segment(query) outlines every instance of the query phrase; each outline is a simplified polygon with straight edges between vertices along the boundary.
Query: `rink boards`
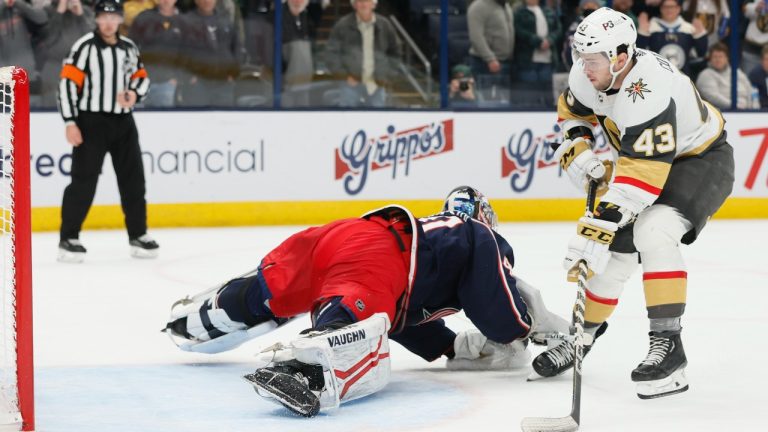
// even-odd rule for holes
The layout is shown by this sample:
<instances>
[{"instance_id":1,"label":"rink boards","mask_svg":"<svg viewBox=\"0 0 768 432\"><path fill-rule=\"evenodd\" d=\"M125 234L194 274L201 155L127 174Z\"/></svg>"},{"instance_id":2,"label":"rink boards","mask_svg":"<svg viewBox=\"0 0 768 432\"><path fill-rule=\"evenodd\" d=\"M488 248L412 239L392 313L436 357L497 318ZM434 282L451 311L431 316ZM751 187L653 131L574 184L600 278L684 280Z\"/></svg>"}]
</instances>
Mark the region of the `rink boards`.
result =
<instances>
[{"instance_id":1,"label":"rink boards","mask_svg":"<svg viewBox=\"0 0 768 432\"><path fill-rule=\"evenodd\" d=\"M312 224L360 214L365 211L392 202L404 203L419 215L437 211L445 194L459 183L473 185L489 196L502 221L568 220L579 216L582 206L582 196L563 175L547 143L561 140L553 113L383 111L371 112L207 112L142 112L135 115L140 135L147 186L150 226L211 226L265 224ZM768 143L768 116L764 113L725 113L728 140L735 149L736 169L733 195L716 216L731 218L768 218L768 168L764 167ZM71 163L70 146L65 142L63 122L56 113L33 113L31 120L31 154L33 230L58 230L61 196L68 182ZM85 227L122 227L123 218L111 161L104 165L95 200ZM598 134L598 150L605 156L608 151L605 138Z\"/></svg>"}]
</instances>

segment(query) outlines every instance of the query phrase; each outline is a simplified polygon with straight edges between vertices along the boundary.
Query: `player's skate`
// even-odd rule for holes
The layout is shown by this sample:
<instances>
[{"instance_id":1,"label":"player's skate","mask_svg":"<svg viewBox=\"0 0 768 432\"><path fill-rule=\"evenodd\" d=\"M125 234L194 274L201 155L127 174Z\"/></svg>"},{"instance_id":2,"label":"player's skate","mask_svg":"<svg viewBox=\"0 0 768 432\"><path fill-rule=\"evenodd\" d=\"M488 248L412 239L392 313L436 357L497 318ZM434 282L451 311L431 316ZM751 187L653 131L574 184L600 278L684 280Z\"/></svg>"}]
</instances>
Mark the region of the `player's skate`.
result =
<instances>
[{"instance_id":1,"label":"player's skate","mask_svg":"<svg viewBox=\"0 0 768 432\"><path fill-rule=\"evenodd\" d=\"M284 406L292 412L305 417L314 417L320 410L320 399L318 395L324 388L323 369L321 365L314 365L306 364L294 359L258 369L252 374L248 374L243 377L255 387L256 392L261 396L274 401Z\"/></svg>"},{"instance_id":2,"label":"player's skate","mask_svg":"<svg viewBox=\"0 0 768 432\"><path fill-rule=\"evenodd\" d=\"M631 374L632 381L637 382L637 395L642 399L651 399L676 394L686 391L689 387L684 371L687 361L681 340L680 333L674 333L664 332L658 333L650 332L650 348L647 356Z\"/></svg>"},{"instance_id":3,"label":"player's skate","mask_svg":"<svg viewBox=\"0 0 768 432\"><path fill-rule=\"evenodd\" d=\"M565 372L573 366L574 356L574 344L569 338L553 348L547 350L538 355L534 360L532 364L534 371L528 379L530 381L542 378L547 378L556 376ZM588 333L585 333L584 350L584 356L590 351L595 339L599 337L606 331L608 325L605 321L598 329L594 338L590 338Z\"/></svg>"},{"instance_id":4,"label":"player's skate","mask_svg":"<svg viewBox=\"0 0 768 432\"><path fill-rule=\"evenodd\" d=\"M58 254L57 259L59 262L76 263L83 263L87 250L78 239L67 239L65 240L61 240L58 247Z\"/></svg>"},{"instance_id":5,"label":"player's skate","mask_svg":"<svg viewBox=\"0 0 768 432\"><path fill-rule=\"evenodd\" d=\"M150 259L158 257L159 246L157 242L146 234L143 235L129 240L131 256L135 258L146 258Z\"/></svg>"}]
</instances>

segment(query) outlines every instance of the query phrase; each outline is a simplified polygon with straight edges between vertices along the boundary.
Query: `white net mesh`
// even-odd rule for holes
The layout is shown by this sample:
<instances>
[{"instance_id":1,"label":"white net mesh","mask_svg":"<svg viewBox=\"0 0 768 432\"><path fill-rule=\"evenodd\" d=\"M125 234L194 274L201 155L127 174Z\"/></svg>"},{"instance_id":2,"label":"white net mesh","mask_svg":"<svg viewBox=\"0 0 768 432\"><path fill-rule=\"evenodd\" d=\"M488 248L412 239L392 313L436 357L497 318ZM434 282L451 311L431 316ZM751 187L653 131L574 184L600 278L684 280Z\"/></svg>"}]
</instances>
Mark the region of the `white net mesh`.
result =
<instances>
[{"instance_id":1,"label":"white net mesh","mask_svg":"<svg viewBox=\"0 0 768 432\"><path fill-rule=\"evenodd\" d=\"M12 68L0 68L0 267L0 300L2 304L2 310L0 314L0 345L0 416L0 425L18 424L21 420L19 411L17 373L16 344L15 280L14 251L15 238L14 223L14 211L13 176L14 162L13 139L13 126L14 110Z\"/></svg>"}]
</instances>

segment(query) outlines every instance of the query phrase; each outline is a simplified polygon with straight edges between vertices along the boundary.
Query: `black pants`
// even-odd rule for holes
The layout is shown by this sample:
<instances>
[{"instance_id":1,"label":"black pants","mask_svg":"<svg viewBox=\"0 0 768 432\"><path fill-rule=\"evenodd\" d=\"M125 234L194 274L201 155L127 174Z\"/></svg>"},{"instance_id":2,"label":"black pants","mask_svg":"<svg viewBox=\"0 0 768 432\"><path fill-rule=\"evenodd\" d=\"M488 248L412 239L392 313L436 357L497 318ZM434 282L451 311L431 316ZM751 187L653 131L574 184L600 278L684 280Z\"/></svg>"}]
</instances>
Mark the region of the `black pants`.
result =
<instances>
[{"instance_id":1,"label":"black pants","mask_svg":"<svg viewBox=\"0 0 768 432\"><path fill-rule=\"evenodd\" d=\"M147 229L146 217L145 181L137 130L132 114L113 114L80 112L77 120L84 142L73 150L72 157L71 182L64 191L62 207L62 223L60 233L60 239L78 238L83 223L92 204L105 156L109 151L117 178L122 207L129 238L135 238L145 234Z\"/></svg>"}]
</instances>

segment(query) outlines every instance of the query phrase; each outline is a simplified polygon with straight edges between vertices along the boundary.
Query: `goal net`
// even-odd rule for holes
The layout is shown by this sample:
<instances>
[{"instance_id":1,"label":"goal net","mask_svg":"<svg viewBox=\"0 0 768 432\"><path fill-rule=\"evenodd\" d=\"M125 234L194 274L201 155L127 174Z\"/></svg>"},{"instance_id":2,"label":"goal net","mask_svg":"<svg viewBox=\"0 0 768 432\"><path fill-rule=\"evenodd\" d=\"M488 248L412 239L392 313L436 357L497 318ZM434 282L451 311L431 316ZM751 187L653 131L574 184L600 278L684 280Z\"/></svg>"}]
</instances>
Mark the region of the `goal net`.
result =
<instances>
[{"instance_id":1,"label":"goal net","mask_svg":"<svg viewBox=\"0 0 768 432\"><path fill-rule=\"evenodd\" d=\"M32 347L32 328L30 231L29 120L28 81L26 72L22 68L0 67L0 282L0 300L2 307L0 318L0 430L34 430L33 368Z\"/></svg>"}]
</instances>

